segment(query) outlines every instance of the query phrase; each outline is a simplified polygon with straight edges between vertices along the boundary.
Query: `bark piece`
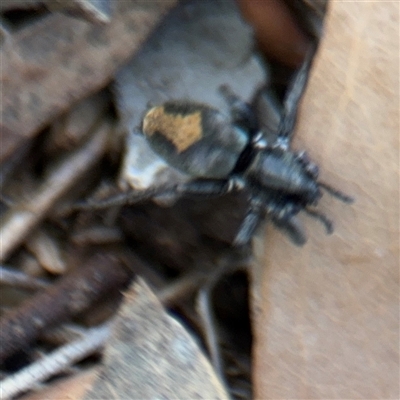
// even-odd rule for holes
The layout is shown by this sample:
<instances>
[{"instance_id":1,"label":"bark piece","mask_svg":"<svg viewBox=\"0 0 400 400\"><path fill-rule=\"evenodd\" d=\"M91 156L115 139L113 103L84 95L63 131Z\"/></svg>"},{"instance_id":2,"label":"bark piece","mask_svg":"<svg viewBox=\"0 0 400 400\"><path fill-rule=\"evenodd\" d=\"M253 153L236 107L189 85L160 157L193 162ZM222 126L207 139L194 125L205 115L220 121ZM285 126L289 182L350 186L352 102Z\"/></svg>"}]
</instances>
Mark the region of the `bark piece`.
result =
<instances>
[{"instance_id":1,"label":"bark piece","mask_svg":"<svg viewBox=\"0 0 400 400\"><path fill-rule=\"evenodd\" d=\"M351 208L325 196L320 208L335 220L336 230L332 236L325 236L317 222L304 218L310 241L302 250L292 246L275 230L270 230L267 241L259 237L256 248L260 264L254 271L255 360L254 375L256 398L342 399L347 398L399 398L399 185L399 59L393 56L399 54L399 3L366 2L331 2L331 8L327 18L325 35L315 62L302 107L294 147L308 150L311 157L321 166L321 179L354 196L357 200Z\"/></svg>"}]
</instances>

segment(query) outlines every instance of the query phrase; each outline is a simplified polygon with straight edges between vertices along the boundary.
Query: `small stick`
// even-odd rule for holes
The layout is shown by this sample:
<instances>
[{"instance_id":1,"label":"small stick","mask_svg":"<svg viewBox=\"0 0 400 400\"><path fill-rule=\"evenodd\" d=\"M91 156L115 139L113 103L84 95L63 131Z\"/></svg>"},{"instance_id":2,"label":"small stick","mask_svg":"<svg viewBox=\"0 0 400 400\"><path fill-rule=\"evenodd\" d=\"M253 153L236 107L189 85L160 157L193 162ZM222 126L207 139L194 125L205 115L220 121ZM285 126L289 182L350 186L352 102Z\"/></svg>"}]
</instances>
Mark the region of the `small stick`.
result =
<instances>
[{"instance_id":1,"label":"small stick","mask_svg":"<svg viewBox=\"0 0 400 400\"><path fill-rule=\"evenodd\" d=\"M14 397L19 394L35 387L38 383L42 382L59 373L64 371L77 362L99 350L105 343L110 334L110 323L93 328L87 330L83 338L79 339L59 348L39 361L33 363L24 369L0 382L1 392L2 398L7 399Z\"/></svg>"},{"instance_id":2,"label":"small stick","mask_svg":"<svg viewBox=\"0 0 400 400\"><path fill-rule=\"evenodd\" d=\"M211 303L211 291L209 287L205 287L199 291L197 299L197 309L204 327L206 344L209 351L213 366L220 380L225 384L225 377L218 336Z\"/></svg>"},{"instance_id":3,"label":"small stick","mask_svg":"<svg viewBox=\"0 0 400 400\"><path fill-rule=\"evenodd\" d=\"M9 267L0 264L0 285L7 285L22 289L35 290L46 288L50 282L42 278L38 278L30 276L25 273Z\"/></svg>"},{"instance_id":4,"label":"small stick","mask_svg":"<svg viewBox=\"0 0 400 400\"><path fill-rule=\"evenodd\" d=\"M74 183L92 167L99 159L106 149L107 137L112 125L108 122L104 122L100 128L88 142L84 145L70 154L54 168L45 181L31 194L26 199L18 202L4 214L0 228L1 245L0 252L0 262L4 262L7 258L22 242L32 229L43 219L59 198L67 192Z\"/></svg>"},{"instance_id":5,"label":"small stick","mask_svg":"<svg viewBox=\"0 0 400 400\"><path fill-rule=\"evenodd\" d=\"M130 280L133 274L118 257L98 251L95 255L90 258L85 265L79 266L70 273L62 277L52 286L36 294L18 307L5 314L0 321L0 363L19 350L25 349L48 329L58 325L74 316L84 312L110 292L121 290Z\"/></svg>"}]
</instances>

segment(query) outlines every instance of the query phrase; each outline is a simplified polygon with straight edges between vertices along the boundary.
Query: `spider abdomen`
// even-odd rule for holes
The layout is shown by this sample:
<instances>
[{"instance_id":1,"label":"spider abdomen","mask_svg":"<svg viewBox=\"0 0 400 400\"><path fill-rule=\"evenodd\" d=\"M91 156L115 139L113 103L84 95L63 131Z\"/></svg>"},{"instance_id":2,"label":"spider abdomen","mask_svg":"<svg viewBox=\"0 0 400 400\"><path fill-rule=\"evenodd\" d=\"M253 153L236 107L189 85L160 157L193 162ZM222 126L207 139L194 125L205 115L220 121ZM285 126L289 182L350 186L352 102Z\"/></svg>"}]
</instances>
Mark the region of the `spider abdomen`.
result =
<instances>
[{"instance_id":1,"label":"spider abdomen","mask_svg":"<svg viewBox=\"0 0 400 400\"><path fill-rule=\"evenodd\" d=\"M213 178L217 179L226 178L232 171L249 140L246 132L233 125L229 118L214 108L204 104L186 101L169 101L161 105L151 108L144 117L142 130L153 150L158 154L171 166L193 177L202 178Z\"/></svg>"}]
</instances>

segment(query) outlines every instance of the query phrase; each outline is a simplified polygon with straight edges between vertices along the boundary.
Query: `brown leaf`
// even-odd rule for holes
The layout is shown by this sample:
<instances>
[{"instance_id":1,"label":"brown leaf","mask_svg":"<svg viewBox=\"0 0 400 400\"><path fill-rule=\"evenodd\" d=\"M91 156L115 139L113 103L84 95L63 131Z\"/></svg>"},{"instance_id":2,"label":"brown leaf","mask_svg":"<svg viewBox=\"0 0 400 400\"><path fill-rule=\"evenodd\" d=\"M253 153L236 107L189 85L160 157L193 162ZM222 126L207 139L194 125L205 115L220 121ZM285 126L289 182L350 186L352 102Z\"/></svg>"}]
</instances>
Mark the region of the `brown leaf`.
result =
<instances>
[{"instance_id":1,"label":"brown leaf","mask_svg":"<svg viewBox=\"0 0 400 400\"><path fill-rule=\"evenodd\" d=\"M275 230L270 232L266 241L259 238L255 248L262 265L255 270L254 303L255 329L254 372L256 398L305 398L309 399L360 398L399 398L399 184L399 39L399 2L338 2L331 2L325 33L302 107L295 147L309 149L310 155L321 167L323 179L357 198L354 205L346 206L326 196L319 207L336 221L336 231L332 237L325 236L317 222L306 220L310 242L302 249L295 248Z\"/></svg>"}]
</instances>

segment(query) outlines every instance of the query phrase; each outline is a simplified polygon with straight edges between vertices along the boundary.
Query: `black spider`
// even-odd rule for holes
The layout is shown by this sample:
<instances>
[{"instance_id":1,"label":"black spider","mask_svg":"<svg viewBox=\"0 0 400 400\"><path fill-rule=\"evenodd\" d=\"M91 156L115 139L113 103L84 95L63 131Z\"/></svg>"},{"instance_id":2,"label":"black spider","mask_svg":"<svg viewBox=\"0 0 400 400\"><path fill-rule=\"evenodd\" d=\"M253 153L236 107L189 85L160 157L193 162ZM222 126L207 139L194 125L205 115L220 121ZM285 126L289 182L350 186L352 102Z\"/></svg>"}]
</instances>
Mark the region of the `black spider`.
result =
<instances>
[{"instance_id":1,"label":"black spider","mask_svg":"<svg viewBox=\"0 0 400 400\"><path fill-rule=\"evenodd\" d=\"M89 201L77 208L103 208L115 205L132 204L161 195L168 194L207 196L218 196L234 191L248 190L249 196L249 208L234 241L236 245L245 244L250 240L263 217L267 215L277 227L285 231L295 244L300 245L306 243L306 236L296 216L301 210L318 219L325 225L328 234L333 231L333 224L325 215L310 207L315 207L322 195L321 188L343 201L349 203L353 201L350 197L318 180L318 166L310 161L305 152L295 152L290 149L290 141L294 128L299 100L305 87L312 56L310 54L291 82L283 103L283 113L278 129L271 142L259 126L257 115L251 106L240 99L225 85L220 90L227 101L232 113L229 119L218 110L208 105L185 100L173 100L149 109L143 118L142 131L153 150L171 166L188 175L191 179L185 183L156 187L141 191L135 191L118 195L104 201Z\"/></svg>"}]
</instances>

